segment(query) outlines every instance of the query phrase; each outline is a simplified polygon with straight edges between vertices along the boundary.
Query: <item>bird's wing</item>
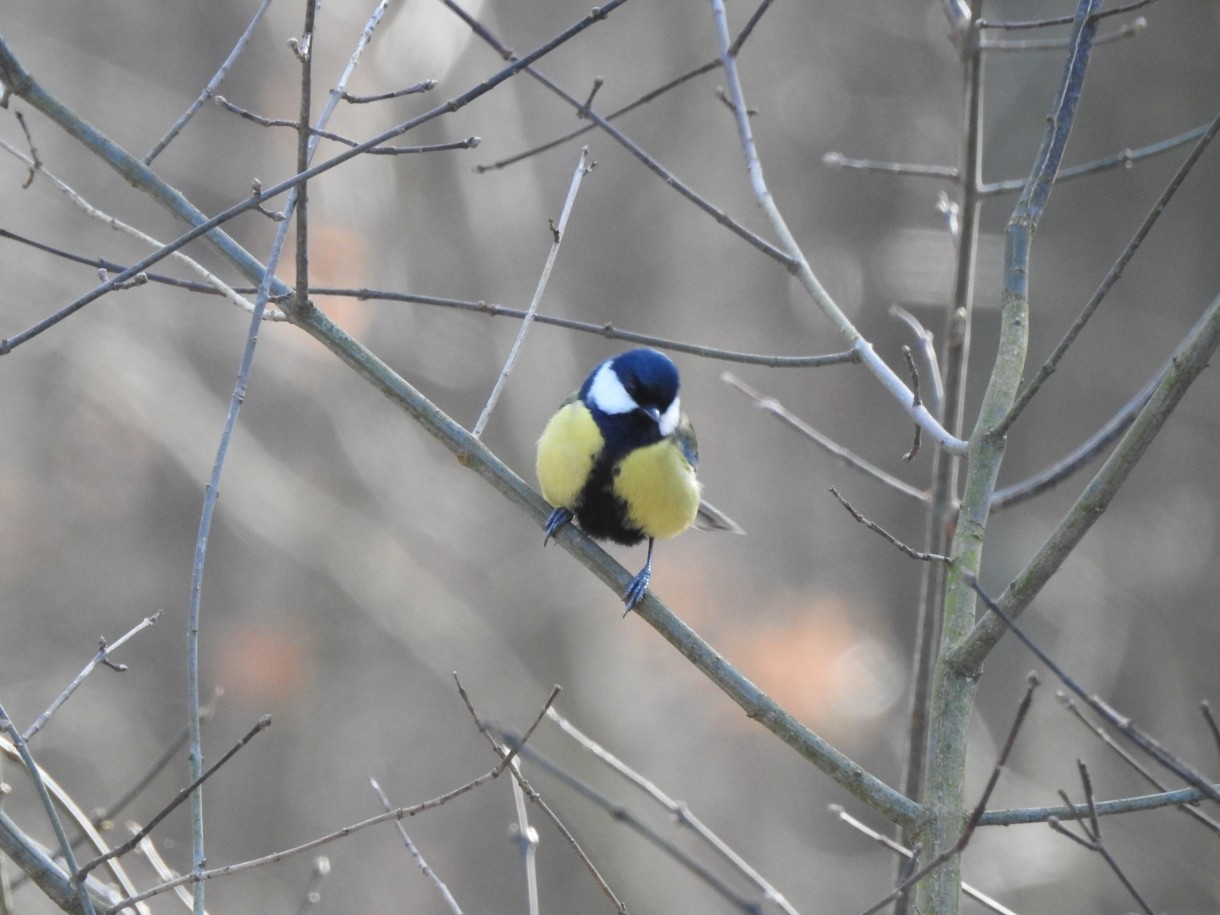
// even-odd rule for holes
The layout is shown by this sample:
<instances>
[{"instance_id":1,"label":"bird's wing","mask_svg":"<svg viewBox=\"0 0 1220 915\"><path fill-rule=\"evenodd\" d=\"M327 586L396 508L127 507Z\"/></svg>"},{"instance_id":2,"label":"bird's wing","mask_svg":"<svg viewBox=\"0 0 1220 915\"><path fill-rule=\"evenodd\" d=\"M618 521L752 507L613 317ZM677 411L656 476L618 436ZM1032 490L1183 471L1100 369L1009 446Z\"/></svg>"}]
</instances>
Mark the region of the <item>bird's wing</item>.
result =
<instances>
[{"instance_id":1,"label":"bird's wing","mask_svg":"<svg viewBox=\"0 0 1220 915\"><path fill-rule=\"evenodd\" d=\"M698 447L696 435L693 426L687 417L683 414L676 429L672 435L693 469L697 469L698 463Z\"/></svg>"}]
</instances>

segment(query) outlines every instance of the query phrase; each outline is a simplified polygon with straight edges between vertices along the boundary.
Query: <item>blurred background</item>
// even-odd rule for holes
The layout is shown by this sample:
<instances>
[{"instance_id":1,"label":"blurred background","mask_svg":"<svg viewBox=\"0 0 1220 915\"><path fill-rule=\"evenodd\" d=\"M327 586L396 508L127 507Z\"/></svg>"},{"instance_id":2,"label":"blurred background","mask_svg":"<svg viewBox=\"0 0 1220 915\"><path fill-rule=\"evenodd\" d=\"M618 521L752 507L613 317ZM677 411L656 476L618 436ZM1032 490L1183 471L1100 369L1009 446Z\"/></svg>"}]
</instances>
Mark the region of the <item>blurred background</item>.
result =
<instances>
[{"instance_id":1,"label":"blurred background","mask_svg":"<svg viewBox=\"0 0 1220 915\"><path fill-rule=\"evenodd\" d=\"M480 713L513 730L528 726L554 683L562 715L690 808L804 913L861 911L890 887L892 858L826 811L835 802L886 833L889 827L747 717L606 590L520 513L301 331L266 325L222 483L203 587L202 689L224 689L204 736L211 763L265 713L275 720L205 790L209 867L264 855L379 812L372 776L397 806L423 802L494 766L450 676L456 670ZM117 654L127 673L98 670L34 741L34 754L86 810L108 805L185 726L185 616L199 513L247 332L248 315L218 299L153 285L109 295L0 361L0 700L22 728L47 706L97 649L160 608L165 615ZM527 306L583 143L596 163L576 203L541 312L729 350L790 356L846 348L783 269L679 197L612 140L598 132L503 168L476 172L580 126L572 110L524 75L399 140L410 145L482 137L476 150L358 159L310 183L312 283ZM904 465L913 426L860 367L781 370L679 355L684 405L699 429L705 494L749 532L745 537L691 533L657 547L654 592L764 690L881 779L900 779L921 567L849 517L826 491L833 484L863 513L915 547L924 535L922 508L828 457L719 380L726 368L845 446L922 489L930 480L931 448ZM947 182L825 168L825 154L956 166L961 144L961 69L939 2L774 4L740 55L742 74L769 185L824 285L896 370L912 332L888 313L899 302L939 336L952 289L953 247L936 201ZM1205 372L1112 507L1025 618L1028 631L1077 678L1207 772L1217 752L1197 708L1217 698L1217 376ZM5 1L0 26L14 54L48 90L137 157L146 154L213 76L256 11L253 0L169 4ZM1043 393L1012 430L1001 486L1039 471L1078 445L1146 383L1220 287L1220 169L1209 151ZM1220 95L1220 5L1202 2L1149 6L1145 30L1096 50L1066 165L1082 163L1174 137L1211 119ZM1030 376L1061 337L1184 157L1184 149L1057 187L1034 244ZM317 304L458 421L473 426L518 330L514 320L421 305L319 297ZM697 0L634 1L543 60L538 68L582 100L601 76L596 109L607 112L717 56L711 9ZM436 78L433 93L340 110L330 129L361 140L465 91L504 64L438 1L406 0L385 18L349 89L369 95ZM767 239L715 70L620 119L617 125L700 194ZM1100 860L1039 825L978 834L965 856L965 879L1020 912L1110 913L1135 906ZM525 892L510 786L502 778L405 825L466 913L522 911ZM154 164L157 172L209 214L293 174L295 137L207 105ZM733 912L719 895L554 777L527 763L526 772L634 913ZM531 483L534 441L557 404L623 342L537 325L483 439ZM1213 837L1178 811L1106 821L1107 845L1158 912L1213 912L1219 896ZM1088 761L1099 799L1151 791L1059 707L1045 682L992 806L1054 805L1058 788L1080 798L1075 759ZM984 178L1023 179L1036 151L1062 62L1054 50L987 55ZM317 912L444 912L445 907L387 825L332 845ZM132 264L147 250L80 211L10 154L0 155L0 228L82 256ZM0 139L29 148L13 112L24 111L41 163L103 210L167 241L182 227L19 99L0 115ZM0 238L0 336L11 337L96 285L94 269ZM299 68L285 41L301 31L302 5L280 0L219 91L265 117L295 117ZM1072 504L1087 474L992 520L983 583L998 593ZM1035 659L1009 639L990 658L976 710L971 782L981 791ZM1003 229L1015 198L998 196L983 209L968 425L993 359ZM311 879L304 856L209 885L210 912L296 912ZM707 852L547 722L530 744L703 860ZM609 911L609 906L555 830L533 813L544 911ZM537 47L588 11L567 2L466 5L518 54ZM313 54L319 105L349 56L374 4L332 0L320 10ZM184 752L118 819L148 820L188 779ZM51 840L20 773L7 763L8 811L43 842ZM189 869L189 828L180 810L155 835L171 866ZM1072 14L1070 2L989 2L992 21ZM250 213L225 228L261 260L276 227ZM187 249L234 284L242 281L207 248ZM633 573L644 549L611 549ZM26 887L21 911L52 910ZM755 6L732 0L734 31Z\"/></svg>"}]
</instances>

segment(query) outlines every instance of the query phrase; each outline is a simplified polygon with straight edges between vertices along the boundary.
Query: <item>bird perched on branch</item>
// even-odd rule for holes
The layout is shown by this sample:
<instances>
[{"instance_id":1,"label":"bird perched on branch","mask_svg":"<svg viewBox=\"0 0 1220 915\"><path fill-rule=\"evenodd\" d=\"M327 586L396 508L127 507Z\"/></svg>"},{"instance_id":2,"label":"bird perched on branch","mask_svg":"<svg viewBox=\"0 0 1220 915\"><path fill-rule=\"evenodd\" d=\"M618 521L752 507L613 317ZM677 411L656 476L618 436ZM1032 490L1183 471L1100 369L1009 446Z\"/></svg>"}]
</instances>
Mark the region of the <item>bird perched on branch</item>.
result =
<instances>
[{"instance_id":1,"label":"bird perched on branch","mask_svg":"<svg viewBox=\"0 0 1220 915\"><path fill-rule=\"evenodd\" d=\"M648 554L644 567L630 582L623 597L628 613L640 602L649 586L654 540L674 537L698 521L700 527L741 532L736 524L701 499L696 472L698 456L695 432L680 406L678 369L668 357L651 348L629 350L598 364L577 392L571 395L549 421L537 444L537 473L543 496L554 508L546 524L544 544L573 518L589 536L630 546L648 540Z\"/></svg>"}]
</instances>

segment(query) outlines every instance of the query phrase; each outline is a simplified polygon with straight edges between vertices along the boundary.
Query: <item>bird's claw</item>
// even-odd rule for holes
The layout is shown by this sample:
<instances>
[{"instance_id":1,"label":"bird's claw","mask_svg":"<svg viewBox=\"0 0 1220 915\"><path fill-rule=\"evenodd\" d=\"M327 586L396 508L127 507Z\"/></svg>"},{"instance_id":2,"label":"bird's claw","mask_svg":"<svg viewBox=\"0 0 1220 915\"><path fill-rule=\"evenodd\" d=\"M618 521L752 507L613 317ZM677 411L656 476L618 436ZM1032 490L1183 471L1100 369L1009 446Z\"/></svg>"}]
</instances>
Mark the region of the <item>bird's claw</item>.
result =
<instances>
[{"instance_id":1,"label":"bird's claw","mask_svg":"<svg viewBox=\"0 0 1220 915\"><path fill-rule=\"evenodd\" d=\"M572 512L565 508L560 507L553 510L547 521L544 532L544 547L549 540L564 526L572 520L573 516Z\"/></svg>"},{"instance_id":2,"label":"bird's claw","mask_svg":"<svg viewBox=\"0 0 1220 915\"><path fill-rule=\"evenodd\" d=\"M623 597L626 608L623 615L624 617L632 611L645 596L651 576L651 569L646 567L632 579L624 593Z\"/></svg>"}]
</instances>

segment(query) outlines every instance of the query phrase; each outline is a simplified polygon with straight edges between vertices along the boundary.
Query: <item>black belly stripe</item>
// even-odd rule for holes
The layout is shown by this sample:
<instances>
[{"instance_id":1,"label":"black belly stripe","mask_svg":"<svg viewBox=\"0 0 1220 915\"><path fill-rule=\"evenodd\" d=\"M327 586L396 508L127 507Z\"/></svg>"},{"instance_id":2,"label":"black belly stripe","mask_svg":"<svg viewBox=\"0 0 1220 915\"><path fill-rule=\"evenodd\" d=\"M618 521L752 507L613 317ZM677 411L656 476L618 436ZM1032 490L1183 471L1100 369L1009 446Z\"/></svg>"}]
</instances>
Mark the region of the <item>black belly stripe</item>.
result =
<instances>
[{"instance_id":1,"label":"black belly stripe","mask_svg":"<svg viewBox=\"0 0 1220 915\"><path fill-rule=\"evenodd\" d=\"M627 518L627 507L624 501L614 493L612 486L616 462L612 462L603 458L596 461L588 479L578 498L574 511L579 526L589 535L598 539L605 539L628 546L641 542L644 538L643 532L629 525Z\"/></svg>"}]
</instances>

